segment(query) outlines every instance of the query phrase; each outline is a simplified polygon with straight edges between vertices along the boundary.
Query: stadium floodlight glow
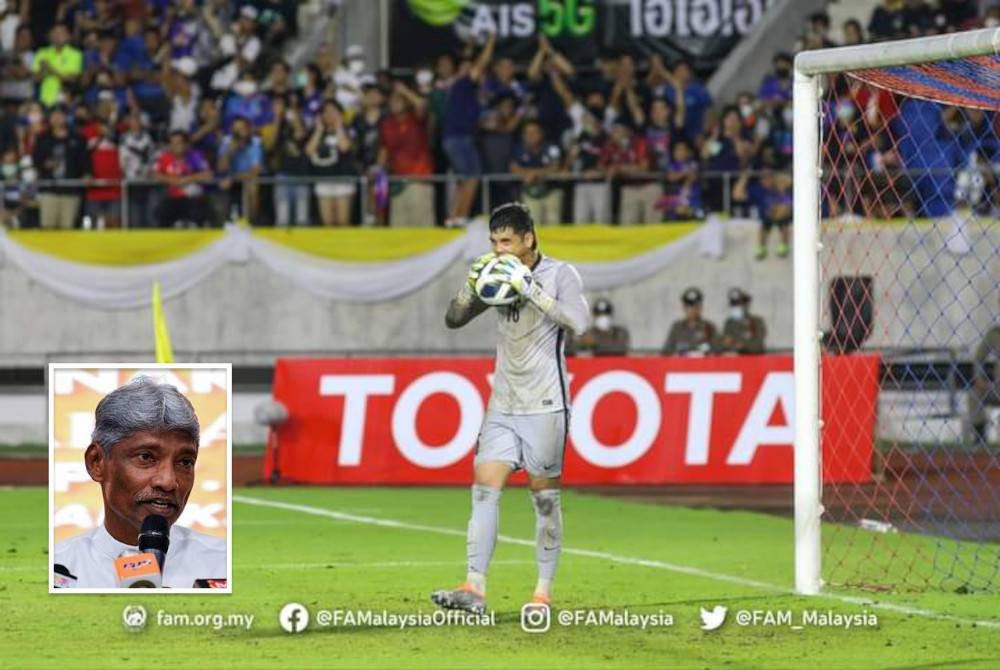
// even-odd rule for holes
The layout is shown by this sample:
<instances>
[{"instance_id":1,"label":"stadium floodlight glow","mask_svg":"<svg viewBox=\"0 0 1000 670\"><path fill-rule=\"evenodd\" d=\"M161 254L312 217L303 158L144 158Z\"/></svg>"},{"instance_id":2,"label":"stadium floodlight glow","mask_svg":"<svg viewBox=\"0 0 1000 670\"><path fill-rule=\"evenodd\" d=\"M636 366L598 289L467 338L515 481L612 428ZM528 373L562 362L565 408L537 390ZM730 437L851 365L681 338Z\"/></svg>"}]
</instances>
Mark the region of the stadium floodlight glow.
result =
<instances>
[{"instance_id":1,"label":"stadium floodlight glow","mask_svg":"<svg viewBox=\"0 0 1000 670\"><path fill-rule=\"evenodd\" d=\"M824 151L838 139L824 136L824 126L837 131L833 96L825 100L823 88L848 74L853 81L893 91L894 99L959 106L959 113L971 109L998 109L995 80L981 81L972 72L1000 71L1000 29L991 28L915 39L801 52L795 59L794 92L794 364L796 389L794 494L795 508L795 590L802 594L817 594L821 589L821 520L824 516L821 447L823 420L821 412L821 261L826 253L821 242L823 207L830 205L830 191L840 187L837 166ZM856 203L843 210L849 218L861 209L859 219L898 216L913 226L915 218L929 214L913 214L905 198L923 198L916 183L900 186L889 177L889 189L896 200L894 215L878 214L887 211L879 201L872 205L864 201L884 197L887 191L869 187L875 171L855 156L844 162L861 173L852 193L843 197ZM949 203L949 217L975 221L975 208L960 216L957 202ZM988 276L998 253L993 246L993 257L982 264ZM919 145L922 129L914 127L912 140ZM851 519L870 529L874 521ZM847 417L826 417L826 421L847 421ZM864 114L857 110L861 125L868 123ZM946 198L959 199L938 186ZM902 173L913 166L901 162ZM931 64L950 61L938 68ZM924 325L913 321L914 330ZM963 319L973 321L967 312Z\"/></svg>"}]
</instances>

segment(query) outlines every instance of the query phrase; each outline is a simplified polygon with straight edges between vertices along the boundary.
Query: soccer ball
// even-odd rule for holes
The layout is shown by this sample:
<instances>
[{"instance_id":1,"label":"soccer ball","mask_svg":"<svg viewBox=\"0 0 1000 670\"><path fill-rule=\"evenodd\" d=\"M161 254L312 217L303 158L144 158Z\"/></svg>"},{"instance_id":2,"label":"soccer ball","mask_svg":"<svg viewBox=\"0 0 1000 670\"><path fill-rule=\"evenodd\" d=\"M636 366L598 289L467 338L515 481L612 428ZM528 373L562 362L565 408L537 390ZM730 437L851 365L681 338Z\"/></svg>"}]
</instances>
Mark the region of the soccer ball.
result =
<instances>
[{"instance_id":1,"label":"soccer ball","mask_svg":"<svg viewBox=\"0 0 1000 670\"><path fill-rule=\"evenodd\" d=\"M490 260L482 269L476 282L476 292L479 298L487 305L496 306L510 305L518 299L518 294L510 285L506 279L508 273L499 271L497 265L505 262L502 256Z\"/></svg>"}]
</instances>

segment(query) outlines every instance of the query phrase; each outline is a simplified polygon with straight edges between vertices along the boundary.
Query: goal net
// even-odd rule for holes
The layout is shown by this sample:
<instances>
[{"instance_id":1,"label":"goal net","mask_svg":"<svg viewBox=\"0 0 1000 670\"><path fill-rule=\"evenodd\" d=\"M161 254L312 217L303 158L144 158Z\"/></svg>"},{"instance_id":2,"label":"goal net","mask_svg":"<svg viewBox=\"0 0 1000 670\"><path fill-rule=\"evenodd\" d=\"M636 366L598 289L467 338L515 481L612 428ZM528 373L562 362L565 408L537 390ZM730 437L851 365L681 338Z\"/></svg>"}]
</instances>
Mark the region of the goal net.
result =
<instances>
[{"instance_id":1,"label":"goal net","mask_svg":"<svg viewBox=\"0 0 1000 670\"><path fill-rule=\"evenodd\" d=\"M993 52L998 34L993 29L946 36L804 53L796 62L796 344L797 420L796 469L797 589L810 594L822 585L870 590L996 591L1000 578L1000 364L1000 200L1000 57ZM859 397L850 416L824 414L823 399L857 393L856 366L828 366L830 358L874 358L879 376L874 402ZM844 482L828 475L858 457L868 463L863 476ZM852 451L828 439L832 430L852 432Z\"/></svg>"}]
</instances>

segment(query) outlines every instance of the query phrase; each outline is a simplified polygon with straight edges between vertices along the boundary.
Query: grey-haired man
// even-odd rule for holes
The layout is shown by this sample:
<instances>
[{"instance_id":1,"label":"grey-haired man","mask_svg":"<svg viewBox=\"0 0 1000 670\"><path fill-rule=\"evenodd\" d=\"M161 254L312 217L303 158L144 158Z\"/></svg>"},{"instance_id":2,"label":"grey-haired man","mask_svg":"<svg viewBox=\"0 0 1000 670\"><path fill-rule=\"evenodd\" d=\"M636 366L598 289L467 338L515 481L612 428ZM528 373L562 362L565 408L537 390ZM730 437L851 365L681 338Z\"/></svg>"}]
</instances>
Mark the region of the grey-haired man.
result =
<instances>
[{"instance_id":1,"label":"grey-haired man","mask_svg":"<svg viewBox=\"0 0 1000 670\"><path fill-rule=\"evenodd\" d=\"M163 564L162 586L174 588L191 588L198 579L218 583L227 578L227 554L225 541L174 524L183 512L194 484L200 429L193 405L173 386L140 377L108 394L99 402L95 411L95 427L84 457L88 475L101 486L104 507L103 524L88 532L59 543L54 550L54 586L61 588L113 588L119 586L113 562L122 554L135 551L143 521L152 514L163 516L171 527L169 557Z\"/></svg>"}]
</instances>

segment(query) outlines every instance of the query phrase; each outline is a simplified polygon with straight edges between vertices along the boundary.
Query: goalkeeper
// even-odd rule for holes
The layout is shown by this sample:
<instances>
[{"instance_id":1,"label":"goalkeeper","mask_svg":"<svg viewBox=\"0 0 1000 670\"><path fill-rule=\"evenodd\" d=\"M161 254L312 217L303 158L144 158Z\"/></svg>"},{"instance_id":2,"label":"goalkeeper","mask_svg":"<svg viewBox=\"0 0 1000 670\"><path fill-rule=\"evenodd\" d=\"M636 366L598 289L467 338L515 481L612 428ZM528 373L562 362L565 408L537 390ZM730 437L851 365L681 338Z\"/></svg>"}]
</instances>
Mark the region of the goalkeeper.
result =
<instances>
[{"instance_id":1,"label":"goalkeeper","mask_svg":"<svg viewBox=\"0 0 1000 670\"><path fill-rule=\"evenodd\" d=\"M465 583L454 590L435 591L431 599L441 607L480 613L485 611L486 575L497 542L500 496L512 471L526 469L536 516L536 554L538 577L531 602L548 605L561 548L562 524L559 487L568 428L570 407L564 349L566 331L580 335L588 329L589 309L583 294L580 276L572 266L541 254L531 215L524 204L510 202L492 211L489 223L492 252L477 259L457 296L450 301L445 320L449 329L462 327L489 307L476 296L475 285L482 268L497 255L505 258L496 269L520 297L510 305L497 307L499 335L493 389L476 447L472 508L467 537L468 572Z\"/></svg>"}]
</instances>

